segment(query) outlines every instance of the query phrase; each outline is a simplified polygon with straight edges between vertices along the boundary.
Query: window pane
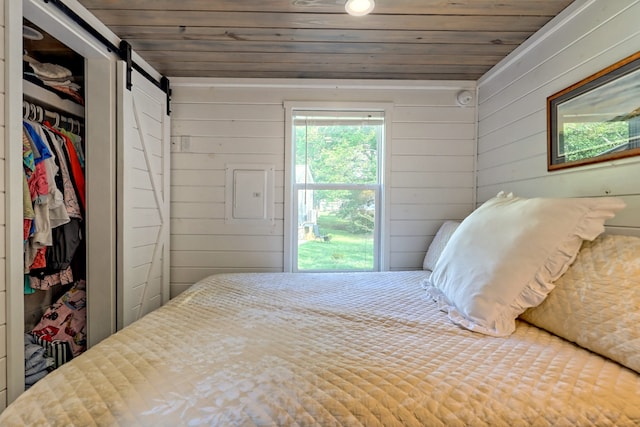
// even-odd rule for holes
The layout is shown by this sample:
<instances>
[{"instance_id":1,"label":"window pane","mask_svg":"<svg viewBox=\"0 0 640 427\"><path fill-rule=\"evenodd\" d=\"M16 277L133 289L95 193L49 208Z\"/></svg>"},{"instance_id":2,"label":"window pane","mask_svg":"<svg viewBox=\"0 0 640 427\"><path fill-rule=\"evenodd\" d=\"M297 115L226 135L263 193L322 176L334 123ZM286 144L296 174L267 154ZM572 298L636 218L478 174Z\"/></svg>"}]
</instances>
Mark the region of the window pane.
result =
<instances>
[{"instance_id":1,"label":"window pane","mask_svg":"<svg viewBox=\"0 0 640 427\"><path fill-rule=\"evenodd\" d=\"M293 269L297 271L372 271L378 268L378 222L379 208L377 198L381 191L381 149L384 145L384 111L329 110L307 111L298 110L292 113L292 133L295 182L293 186L297 203L297 220L294 224L293 236L297 236L297 246L294 250Z\"/></svg>"},{"instance_id":2,"label":"window pane","mask_svg":"<svg viewBox=\"0 0 640 427\"><path fill-rule=\"evenodd\" d=\"M370 184L378 182L378 149L383 127L380 119L359 118L349 117L342 120L335 118L324 118L302 117L296 116L294 133L296 152L295 161L297 165L306 165L306 168L296 167L296 183L342 183Z\"/></svg>"},{"instance_id":3,"label":"window pane","mask_svg":"<svg viewBox=\"0 0 640 427\"><path fill-rule=\"evenodd\" d=\"M311 190L299 189L298 194L298 252L297 267L298 271L311 270L341 270L346 271L359 270L370 271L374 269L374 243L376 190Z\"/></svg>"}]
</instances>

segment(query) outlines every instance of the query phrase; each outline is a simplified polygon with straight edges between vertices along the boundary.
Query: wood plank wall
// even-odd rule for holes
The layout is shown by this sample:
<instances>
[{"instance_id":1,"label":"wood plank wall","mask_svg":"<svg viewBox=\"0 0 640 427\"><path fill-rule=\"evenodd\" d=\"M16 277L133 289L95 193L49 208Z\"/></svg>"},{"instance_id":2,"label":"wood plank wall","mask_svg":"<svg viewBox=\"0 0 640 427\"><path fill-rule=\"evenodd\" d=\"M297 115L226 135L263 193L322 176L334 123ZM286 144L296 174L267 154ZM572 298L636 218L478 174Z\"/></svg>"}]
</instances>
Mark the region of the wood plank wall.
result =
<instances>
[{"instance_id":1,"label":"wood plank wall","mask_svg":"<svg viewBox=\"0 0 640 427\"><path fill-rule=\"evenodd\" d=\"M598 196L621 196L629 206L608 222L610 232L640 235L640 157L547 173L546 97L638 51L640 44L640 28L637 23L640 12L640 0L619 0L614 2L590 1L576 2L497 66L479 80L478 175L478 203L483 202L501 190L513 191L517 195L526 197L541 196L555 197Z\"/></svg>"},{"instance_id":2,"label":"wood plank wall","mask_svg":"<svg viewBox=\"0 0 640 427\"><path fill-rule=\"evenodd\" d=\"M447 219L461 219L469 213L474 205L475 107L461 107L456 104L456 94L463 88L475 91L475 82L357 82L290 80L222 80L173 78L171 184L171 274L172 296L194 282L213 273L244 271L282 271L284 247L284 206L285 122L283 101L393 102L392 140L388 141L387 152L391 170L389 219L390 269L420 269L428 244L442 222ZM224 223L225 167L227 163L267 163L276 165L275 183L276 223L271 227L252 227Z\"/></svg>"},{"instance_id":3,"label":"wood plank wall","mask_svg":"<svg viewBox=\"0 0 640 427\"><path fill-rule=\"evenodd\" d=\"M6 218L5 213L6 209L5 162L5 152L6 148L5 133L5 128L6 118L4 113L5 103L5 75L6 71L5 50L5 7L4 0L0 0L0 95L0 236L1 242L5 242ZM7 334L6 289L6 262L5 243L0 246L0 339L0 412L6 407L7 401L7 373L6 369L7 353Z\"/></svg>"}]
</instances>

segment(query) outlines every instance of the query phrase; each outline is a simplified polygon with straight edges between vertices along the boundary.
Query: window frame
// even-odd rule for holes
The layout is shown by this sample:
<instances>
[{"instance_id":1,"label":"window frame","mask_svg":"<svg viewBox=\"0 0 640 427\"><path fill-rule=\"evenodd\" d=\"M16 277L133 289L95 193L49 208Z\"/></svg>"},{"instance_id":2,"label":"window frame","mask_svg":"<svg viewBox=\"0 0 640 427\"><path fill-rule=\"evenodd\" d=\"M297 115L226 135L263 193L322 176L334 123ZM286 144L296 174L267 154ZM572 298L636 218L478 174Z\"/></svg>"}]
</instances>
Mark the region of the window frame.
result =
<instances>
[{"instance_id":1,"label":"window frame","mask_svg":"<svg viewBox=\"0 0 640 427\"><path fill-rule=\"evenodd\" d=\"M634 99L635 92L624 84L640 75L640 51L552 95L547 98L547 170L550 172L574 167L599 163L640 155L640 149L637 145L638 137L638 130L637 115L633 119L633 125L631 119L618 119L617 114L635 114L636 111L612 111L612 106L619 108L618 104ZM621 122L626 122L629 127L629 135L626 142L627 148L597 155L591 155L575 160L566 160L564 153L564 135L565 115L569 117L584 116L583 123L597 123L601 121L605 122L617 119ZM580 123L581 119L571 119L576 123Z\"/></svg>"},{"instance_id":2,"label":"window frame","mask_svg":"<svg viewBox=\"0 0 640 427\"><path fill-rule=\"evenodd\" d=\"M340 102L315 102L285 101L284 105L285 113L285 182L284 205L284 272L318 272L324 270L297 270L297 211L297 187L295 183L295 173L294 124L293 119L296 111L328 111L381 112L384 118L383 140L378 149L378 183L372 184L376 187L376 210L374 238L374 266L373 271L383 271L387 269L389 252L388 242L389 238L388 209L388 179L389 175L388 148L390 141L393 105L392 103ZM324 183L316 185L313 189L335 189L333 185ZM353 184L353 189L363 189L373 186L369 184ZM326 270L330 271L350 271L348 270ZM340 184L341 190L346 185Z\"/></svg>"}]
</instances>

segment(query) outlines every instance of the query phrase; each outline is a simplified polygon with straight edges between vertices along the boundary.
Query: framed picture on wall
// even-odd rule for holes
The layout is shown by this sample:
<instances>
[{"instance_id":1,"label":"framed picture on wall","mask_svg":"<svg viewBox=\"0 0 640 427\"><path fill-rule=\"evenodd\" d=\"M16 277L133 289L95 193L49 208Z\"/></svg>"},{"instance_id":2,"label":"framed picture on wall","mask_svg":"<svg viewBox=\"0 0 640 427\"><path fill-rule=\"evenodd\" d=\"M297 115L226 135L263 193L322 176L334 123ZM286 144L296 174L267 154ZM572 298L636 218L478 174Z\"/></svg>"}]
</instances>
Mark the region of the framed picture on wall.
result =
<instances>
[{"instance_id":1,"label":"framed picture on wall","mask_svg":"<svg viewBox=\"0 0 640 427\"><path fill-rule=\"evenodd\" d=\"M548 170L550 171L622 158L640 154L640 51L565 89L547 97L548 145Z\"/></svg>"}]
</instances>

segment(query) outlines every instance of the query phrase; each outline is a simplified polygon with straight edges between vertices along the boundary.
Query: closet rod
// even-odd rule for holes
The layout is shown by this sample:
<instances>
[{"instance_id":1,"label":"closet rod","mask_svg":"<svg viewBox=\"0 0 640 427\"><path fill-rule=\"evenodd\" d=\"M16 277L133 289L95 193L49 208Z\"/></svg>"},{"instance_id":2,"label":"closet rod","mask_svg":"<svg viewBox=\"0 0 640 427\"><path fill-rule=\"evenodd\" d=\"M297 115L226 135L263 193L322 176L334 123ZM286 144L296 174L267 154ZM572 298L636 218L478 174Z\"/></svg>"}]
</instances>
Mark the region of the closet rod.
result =
<instances>
[{"instance_id":1,"label":"closet rod","mask_svg":"<svg viewBox=\"0 0 640 427\"><path fill-rule=\"evenodd\" d=\"M171 91L168 79L164 75L159 82L138 64L130 59L130 46L127 42L121 43L121 46L116 46L103 35L80 16L66 5L60 0L42 0L46 3L51 3L105 46L111 52L117 53L120 58L127 61L128 65L137 71L148 80L164 92L167 96L167 114L170 114L170 97ZM128 85L130 89L130 81Z\"/></svg>"},{"instance_id":2,"label":"closet rod","mask_svg":"<svg viewBox=\"0 0 640 427\"><path fill-rule=\"evenodd\" d=\"M43 123L46 121L50 121L53 126L57 128L66 123L69 127L69 131L73 132L77 127L78 133L79 133L83 127L82 121L78 119L68 115L37 104L29 101L23 101L23 119Z\"/></svg>"}]
</instances>

